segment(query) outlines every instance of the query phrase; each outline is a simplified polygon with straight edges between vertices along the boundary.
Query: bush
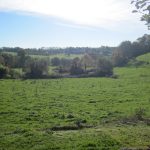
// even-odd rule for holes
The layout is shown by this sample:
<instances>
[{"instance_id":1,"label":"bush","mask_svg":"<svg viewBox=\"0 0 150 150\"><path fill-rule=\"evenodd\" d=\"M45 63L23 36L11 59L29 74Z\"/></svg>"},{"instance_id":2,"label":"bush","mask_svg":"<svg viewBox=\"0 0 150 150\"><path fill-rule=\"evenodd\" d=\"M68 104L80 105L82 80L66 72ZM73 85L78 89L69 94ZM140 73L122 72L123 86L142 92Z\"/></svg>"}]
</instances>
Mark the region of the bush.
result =
<instances>
[{"instance_id":1,"label":"bush","mask_svg":"<svg viewBox=\"0 0 150 150\"><path fill-rule=\"evenodd\" d=\"M0 68L0 79L5 78L7 75L9 71L8 72L8 68L1 65Z\"/></svg>"},{"instance_id":2,"label":"bush","mask_svg":"<svg viewBox=\"0 0 150 150\"><path fill-rule=\"evenodd\" d=\"M84 73L84 70L80 67L72 66L70 70L70 74L73 75L79 75Z\"/></svg>"},{"instance_id":3,"label":"bush","mask_svg":"<svg viewBox=\"0 0 150 150\"><path fill-rule=\"evenodd\" d=\"M41 78L48 75L48 62L45 60L41 60L43 59L39 60L35 59L36 60L32 59L34 60L30 60L30 62L26 67L26 77L29 78Z\"/></svg>"},{"instance_id":4,"label":"bush","mask_svg":"<svg viewBox=\"0 0 150 150\"><path fill-rule=\"evenodd\" d=\"M51 59L51 62L52 66L59 66L60 64L60 59L57 57L55 57Z\"/></svg>"},{"instance_id":5,"label":"bush","mask_svg":"<svg viewBox=\"0 0 150 150\"><path fill-rule=\"evenodd\" d=\"M18 79L22 77L22 74L18 71L11 69L9 73L9 76L10 74L11 78L16 79Z\"/></svg>"}]
</instances>

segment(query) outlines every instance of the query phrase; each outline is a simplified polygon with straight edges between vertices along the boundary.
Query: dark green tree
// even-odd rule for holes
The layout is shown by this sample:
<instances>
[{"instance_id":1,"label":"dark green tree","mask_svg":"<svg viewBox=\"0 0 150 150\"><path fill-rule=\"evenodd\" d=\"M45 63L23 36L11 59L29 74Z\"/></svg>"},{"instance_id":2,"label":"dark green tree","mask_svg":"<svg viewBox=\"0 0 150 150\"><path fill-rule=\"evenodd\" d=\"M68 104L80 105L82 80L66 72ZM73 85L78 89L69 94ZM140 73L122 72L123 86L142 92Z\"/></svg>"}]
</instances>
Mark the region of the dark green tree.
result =
<instances>
[{"instance_id":1,"label":"dark green tree","mask_svg":"<svg viewBox=\"0 0 150 150\"><path fill-rule=\"evenodd\" d=\"M8 68L2 65L0 65L0 79L6 77L6 76L8 73Z\"/></svg>"},{"instance_id":2,"label":"dark green tree","mask_svg":"<svg viewBox=\"0 0 150 150\"><path fill-rule=\"evenodd\" d=\"M102 58L99 58L97 66L97 69L96 74L99 76L109 76L113 74L113 66L111 62L105 58L101 57Z\"/></svg>"},{"instance_id":3,"label":"dark green tree","mask_svg":"<svg viewBox=\"0 0 150 150\"><path fill-rule=\"evenodd\" d=\"M18 63L18 67L24 67L25 65L26 55L26 51L22 49L19 49L17 53Z\"/></svg>"},{"instance_id":4,"label":"dark green tree","mask_svg":"<svg viewBox=\"0 0 150 150\"><path fill-rule=\"evenodd\" d=\"M33 78L40 78L44 76L47 76L48 74L48 62L45 60L31 59L29 63L26 65L26 70L25 68L26 72L26 77Z\"/></svg>"},{"instance_id":5,"label":"dark green tree","mask_svg":"<svg viewBox=\"0 0 150 150\"><path fill-rule=\"evenodd\" d=\"M83 74L84 71L83 70L81 66L80 59L77 57L73 59L70 70L70 74L74 75L78 75Z\"/></svg>"},{"instance_id":6,"label":"dark green tree","mask_svg":"<svg viewBox=\"0 0 150 150\"><path fill-rule=\"evenodd\" d=\"M112 59L114 66L121 66L125 65L132 56L132 43L129 41L125 41L121 43L116 49L113 53L112 58Z\"/></svg>"},{"instance_id":7,"label":"dark green tree","mask_svg":"<svg viewBox=\"0 0 150 150\"><path fill-rule=\"evenodd\" d=\"M0 55L3 57L3 65L11 68L15 66L16 64L17 59L16 61L16 56L11 55L11 54L4 53Z\"/></svg>"},{"instance_id":8,"label":"dark green tree","mask_svg":"<svg viewBox=\"0 0 150 150\"><path fill-rule=\"evenodd\" d=\"M55 57L51 59L51 65L54 66L59 66L60 64L60 59L57 57Z\"/></svg>"},{"instance_id":9,"label":"dark green tree","mask_svg":"<svg viewBox=\"0 0 150 150\"><path fill-rule=\"evenodd\" d=\"M0 54L0 64L4 65L5 64L3 56Z\"/></svg>"}]
</instances>

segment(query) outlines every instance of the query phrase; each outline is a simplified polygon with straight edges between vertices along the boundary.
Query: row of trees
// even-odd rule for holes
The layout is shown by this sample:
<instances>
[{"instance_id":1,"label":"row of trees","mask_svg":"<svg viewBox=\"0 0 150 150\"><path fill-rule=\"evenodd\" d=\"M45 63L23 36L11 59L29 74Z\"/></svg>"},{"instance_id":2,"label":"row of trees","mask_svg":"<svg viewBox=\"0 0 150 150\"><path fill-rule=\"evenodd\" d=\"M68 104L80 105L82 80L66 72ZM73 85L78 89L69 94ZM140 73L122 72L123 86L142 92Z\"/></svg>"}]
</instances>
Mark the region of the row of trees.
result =
<instances>
[{"instance_id":1,"label":"row of trees","mask_svg":"<svg viewBox=\"0 0 150 150\"><path fill-rule=\"evenodd\" d=\"M103 56L96 55L94 54L90 54L86 53L86 54L81 57L82 58L77 57L73 59L61 59L57 57L56 57L51 60L51 64L54 66L56 66L58 67L54 70L57 71L59 73L68 73L72 75L80 75L95 76L99 76L112 75L113 69L113 67L111 61Z\"/></svg>"},{"instance_id":2,"label":"row of trees","mask_svg":"<svg viewBox=\"0 0 150 150\"><path fill-rule=\"evenodd\" d=\"M17 55L7 54L9 53L4 53L0 54L0 78L8 77L11 78L18 78L23 77L34 78L38 78L43 76L44 75L48 74L48 64L49 66L47 59L36 59L31 57L26 54L25 50L22 50L18 51ZM19 72L20 68L22 73Z\"/></svg>"},{"instance_id":3,"label":"row of trees","mask_svg":"<svg viewBox=\"0 0 150 150\"><path fill-rule=\"evenodd\" d=\"M122 66L126 65L129 60L137 56L145 53L150 52L150 35L147 35L147 34L142 37L137 39L135 42L125 41L123 42L117 47L113 51L111 56L107 56L95 53L95 51L92 53L86 53L81 57L77 57L73 59L61 58L55 57L50 60L49 58L40 59L36 59L32 57L23 49L18 50L16 55L14 55L7 53L0 53L0 78L4 78L4 77L8 76L12 77L21 76L29 78L38 78L49 77L49 66L53 66L53 71L56 75L67 76L71 75L80 76L109 76L113 74L113 67L116 66ZM20 76L16 71L16 68L20 69L21 67L23 72Z\"/></svg>"},{"instance_id":4,"label":"row of trees","mask_svg":"<svg viewBox=\"0 0 150 150\"><path fill-rule=\"evenodd\" d=\"M4 47L0 48L0 52L12 52L19 53L17 52L23 51L25 50L28 55L42 55L46 56L49 55L62 54L62 53L67 55L74 54L79 54L92 53L99 54L107 56L110 56L111 55L113 50L114 50L114 47L102 46L97 48L83 47L68 47L64 48L52 47L44 48L46 47L38 48L39 49L33 48L29 48L25 49L18 47Z\"/></svg>"},{"instance_id":5,"label":"row of trees","mask_svg":"<svg viewBox=\"0 0 150 150\"><path fill-rule=\"evenodd\" d=\"M150 52L150 35L145 34L143 37L139 38L134 42L133 43L129 41L125 41L120 44L113 53L112 58L112 62L114 66L123 66L131 59L137 56Z\"/></svg>"},{"instance_id":6,"label":"row of trees","mask_svg":"<svg viewBox=\"0 0 150 150\"><path fill-rule=\"evenodd\" d=\"M60 58L56 57L50 60L49 62L49 59L36 59L26 55L25 51L21 51L15 56L14 56L10 54L6 54L4 53L0 55L0 63L1 65L0 70L0 74L1 74L0 78L6 77L6 75L8 75L14 78L14 74L18 76L16 72L12 73L13 68L18 69L22 68L23 74L21 74L25 77L30 78L39 78L48 77L49 75L49 65L54 66L53 72L55 72L55 75L63 76L66 75L77 75L96 76L100 76L111 75L112 73L113 67L110 61L104 57L93 54L87 54L87 53L83 56L81 58L77 57L73 59Z\"/></svg>"}]
</instances>

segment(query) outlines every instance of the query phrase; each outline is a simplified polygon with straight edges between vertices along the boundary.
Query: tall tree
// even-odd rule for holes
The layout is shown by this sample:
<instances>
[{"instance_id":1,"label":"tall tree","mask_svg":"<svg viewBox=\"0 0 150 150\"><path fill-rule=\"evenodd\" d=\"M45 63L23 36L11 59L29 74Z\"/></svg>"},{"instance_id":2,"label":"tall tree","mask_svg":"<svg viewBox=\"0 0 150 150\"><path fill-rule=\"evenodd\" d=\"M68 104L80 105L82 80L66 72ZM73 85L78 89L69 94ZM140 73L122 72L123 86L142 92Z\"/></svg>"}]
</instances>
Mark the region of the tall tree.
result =
<instances>
[{"instance_id":1,"label":"tall tree","mask_svg":"<svg viewBox=\"0 0 150 150\"><path fill-rule=\"evenodd\" d=\"M85 71L88 69L86 68L92 66L92 65L94 61L90 55L89 54L85 54L81 59L81 63L83 66Z\"/></svg>"},{"instance_id":2,"label":"tall tree","mask_svg":"<svg viewBox=\"0 0 150 150\"><path fill-rule=\"evenodd\" d=\"M70 70L70 74L74 75L78 75L83 73L84 72L82 68L81 67L80 59L77 57L73 59L72 62Z\"/></svg>"},{"instance_id":3,"label":"tall tree","mask_svg":"<svg viewBox=\"0 0 150 150\"><path fill-rule=\"evenodd\" d=\"M38 78L42 77L46 75L48 75L48 62L44 59L39 60L35 59L31 59L30 61L31 61L26 67L26 76L32 78Z\"/></svg>"},{"instance_id":4,"label":"tall tree","mask_svg":"<svg viewBox=\"0 0 150 150\"><path fill-rule=\"evenodd\" d=\"M125 41L121 43L116 49L113 53L112 58L112 59L114 66L121 66L125 65L132 56L132 43L129 41Z\"/></svg>"},{"instance_id":5,"label":"tall tree","mask_svg":"<svg viewBox=\"0 0 150 150\"><path fill-rule=\"evenodd\" d=\"M5 64L3 56L0 54L0 66L1 64L4 65Z\"/></svg>"},{"instance_id":6,"label":"tall tree","mask_svg":"<svg viewBox=\"0 0 150 150\"><path fill-rule=\"evenodd\" d=\"M9 71L8 67L6 67L0 64L0 79L6 77L7 73L8 75L8 69Z\"/></svg>"},{"instance_id":7,"label":"tall tree","mask_svg":"<svg viewBox=\"0 0 150 150\"><path fill-rule=\"evenodd\" d=\"M18 67L24 67L25 63L26 55L26 51L22 49L19 49L17 53L18 59Z\"/></svg>"},{"instance_id":8,"label":"tall tree","mask_svg":"<svg viewBox=\"0 0 150 150\"><path fill-rule=\"evenodd\" d=\"M99 60L97 66L97 72L96 72L98 76L109 76L113 74L113 67L111 62L105 58L103 57L99 58Z\"/></svg>"}]
</instances>

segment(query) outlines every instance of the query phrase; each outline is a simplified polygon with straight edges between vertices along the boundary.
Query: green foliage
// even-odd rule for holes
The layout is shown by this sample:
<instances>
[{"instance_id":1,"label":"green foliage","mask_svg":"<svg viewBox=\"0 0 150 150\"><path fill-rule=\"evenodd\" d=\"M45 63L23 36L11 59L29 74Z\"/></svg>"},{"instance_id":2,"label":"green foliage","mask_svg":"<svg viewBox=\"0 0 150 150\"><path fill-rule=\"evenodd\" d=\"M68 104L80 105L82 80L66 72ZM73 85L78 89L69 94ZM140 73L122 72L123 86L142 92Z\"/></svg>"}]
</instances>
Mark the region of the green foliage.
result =
<instances>
[{"instance_id":1,"label":"green foliage","mask_svg":"<svg viewBox=\"0 0 150 150\"><path fill-rule=\"evenodd\" d=\"M113 74L113 66L125 66L131 59L143 54L150 52L150 35L145 34L143 37L139 38L134 42L126 41L122 42L118 47L114 48L106 47L102 46L101 48L68 48L62 49L56 48L56 51L52 48L31 49L23 49L18 47L14 48L2 48L0 49L3 53L0 56L0 64L8 67L13 70L17 68L22 68L23 74L27 78L35 78L68 77L82 77L109 76ZM18 78L17 72L11 72L11 77ZM131 65L141 65L142 62L138 62L133 61L133 64L131 61ZM11 55L16 51L17 55ZM111 53L108 52L112 49ZM79 52L75 52L76 49ZM110 56L112 53L112 57ZM33 55L26 55L31 54Z\"/></svg>"},{"instance_id":2,"label":"green foliage","mask_svg":"<svg viewBox=\"0 0 150 150\"><path fill-rule=\"evenodd\" d=\"M76 58L74 58L71 65L70 72L72 75L80 75L84 73L84 72L81 66L80 60L77 56Z\"/></svg>"},{"instance_id":3,"label":"green foliage","mask_svg":"<svg viewBox=\"0 0 150 150\"><path fill-rule=\"evenodd\" d=\"M132 43L129 41L125 41L123 42L118 46L114 52L112 57L114 66L124 66L129 60L129 59L133 57L132 48Z\"/></svg>"},{"instance_id":4,"label":"green foliage","mask_svg":"<svg viewBox=\"0 0 150 150\"><path fill-rule=\"evenodd\" d=\"M27 54L35 58L48 57L52 58L53 57L65 58L70 59L68 58L72 59L76 57L80 57L82 55L86 53L84 52L90 53L99 54L97 55L101 54L105 56L109 56L111 55L114 48L115 47L102 46L97 48L83 47L68 47L64 48L54 47L49 47L47 48L45 47L37 49L35 48L31 48L25 49L17 47L15 48L8 47L4 47L0 48L0 52L5 52L13 54L18 53L18 51L22 51L25 50Z\"/></svg>"},{"instance_id":5,"label":"green foliage","mask_svg":"<svg viewBox=\"0 0 150 150\"><path fill-rule=\"evenodd\" d=\"M98 76L109 76L113 74L113 67L112 63L108 60L104 58L99 58L97 67L97 71L96 72Z\"/></svg>"},{"instance_id":6,"label":"green foliage","mask_svg":"<svg viewBox=\"0 0 150 150\"><path fill-rule=\"evenodd\" d=\"M136 57L137 56L150 52L150 35L145 34L143 37L137 39L137 41L132 43L129 41L125 41L120 44L113 53L112 57L112 61L114 66L123 66L127 64L131 59Z\"/></svg>"},{"instance_id":7,"label":"green foliage","mask_svg":"<svg viewBox=\"0 0 150 150\"><path fill-rule=\"evenodd\" d=\"M92 67L94 65L94 61L92 57L88 54L86 54L81 58L80 62L84 69L86 71L88 67Z\"/></svg>"},{"instance_id":8,"label":"green foliage","mask_svg":"<svg viewBox=\"0 0 150 150\"><path fill-rule=\"evenodd\" d=\"M0 64L0 79L6 77L8 73L8 70L10 70L6 67Z\"/></svg>"},{"instance_id":9,"label":"green foliage","mask_svg":"<svg viewBox=\"0 0 150 150\"><path fill-rule=\"evenodd\" d=\"M5 64L3 56L0 54L0 64L3 65Z\"/></svg>"},{"instance_id":10,"label":"green foliage","mask_svg":"<svg viewBox=\"0 0 150 150\"><path fill-rule=\"evenodd\" d=\"M21 79L23 75L22 70L23 69L10 69L9 73L10 77L10 78L15 79Z\"/></svg>"},{"instance_id":11,"label":"green foliage","mask_svg":"<svg viewBox=\"0 0 150 150\"><path fill-rule=\"evenodd\" d=\"M60 64L60 59L57 57L55 57L51 59L51 62L52 66L59 66Z\"/></svg>"},{"instance_id":12,"label":"green foliage","mask_svg":"<svg viewBox=\"0 0 150 150\"><path fill-rule=\"evenodd\" d=\"M18 50L17 55L18 63L17 61L18 66L16 67L23 67L21 68L25 67L26 55L26 51L21 49L22 50Z\"/></svg>"},{"instance_id":13,"label":"green foliage","mask_svg":"<svg viewBox=\"0 0 150 150\"><path fill-rule=\"evenodd\" d=\"M133 10L133 13L137 13L137 12L141 14L142 14L141 21L145 21L147 26L148 26L148 29L150 29L150 0L131 0L131 4L134 4L135 5L135 9L137 10Z\"/></svg>"},{"instance_id":14,"label":"green foliage","mask_svg":"<svg viewBox=\"0 0 150 150\"><path fill-rule=\"evenodd\" d=\"M39 60L35 59L30 59L30 63L29 61L28 64L26 66L26 77L33 78L40 78L44 76L47 76L48 74L48 62L44 59Z\"/></svg>"},{"instance_id":15,"label":"green foliage","mask_svg":"<svg viewBox=\"0 0 150 150\"><path fill-rule=\"evenodd\" d=\"M4 66L11 67L15 67L17 64L17 60L16 56L10 55L12 54L3 53L1 54L0 55L1 59L0 57L1 61L0 59L1 62L0 63L4 65Z\"/></svg>"}]
</instances>

